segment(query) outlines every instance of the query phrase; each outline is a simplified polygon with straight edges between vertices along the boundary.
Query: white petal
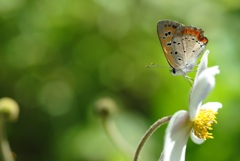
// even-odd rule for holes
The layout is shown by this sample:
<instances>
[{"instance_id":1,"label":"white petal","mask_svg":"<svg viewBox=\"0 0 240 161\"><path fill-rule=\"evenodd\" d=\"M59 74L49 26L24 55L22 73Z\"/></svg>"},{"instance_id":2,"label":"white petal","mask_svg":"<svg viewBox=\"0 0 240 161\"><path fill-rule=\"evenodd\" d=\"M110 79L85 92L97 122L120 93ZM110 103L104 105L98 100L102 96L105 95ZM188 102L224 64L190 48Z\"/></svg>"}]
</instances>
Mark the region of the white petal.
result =
<instances>
[{"instance_id":1,"label":"white petal","mask_svg":"<svg viewBox=\"0 0 240 161\"><path fill-rule=\"evenodd\" d=\"M222 108L222 104L218 102L209 102L201 106L201 108L208 109L210 109L214 111L215 112L217 112L219 108Z\"/></svg>"},{"instance_id":2,"label":"white petal","mask_svg":"<svg viewBox=\"0 0 240 161\"><path fill-rule=\"evenodd\" d=\"M208 68L203 72L207 72L207 73L212 75L215 76L215 75L220 73L219 67L218 66L214 66L209 68Z\"/></svg>"},{"instance_id":3,"label":"white petal","mask_svg":"<svg viewBox=\"0 0 240 161\"><path fill-rule=\"evenodd\" d=\"M198 78L196 79L191 91L190 98L189 108L190 116L191 121L196 115L202 102L208 95L214 87L215 85L215 79L214 75L220 72L217 66L215 66L202 71Z\"/></svg>"},{"instance_id":4,"label":"white petal","mask_svg":"<svg viewBox=\"0 0 240 161\"><path fill-rule=\"evenodd\" d=\"M205 140L198 138L192 131L190 136L193 142L197 144L202 144Z\"/></svg>"},{"instance_id":5,"label":"white petal","mask_svg":"<svg viewBox=\"0 0 240 161\"><path fill-rule=\"evenodd\" d=\"M192 123L189 119L189 113L186 111L183 110L176 112L172 117L166 130L165 137L164 147L163 154L163 161L184 161L185 159L186 144L192 127Z\"/></svg>"},{"instance_id":6,"label":"white petal","mask_svg":"<svg viewBox=\"0 0 240 161\"><path fill-rule=\"evenodd\" d=\"M204 53L198 66L197 72L195 78L197 78L201 72L207 68L208 64L208 54L211 52L208 50L207 49Z\"/></svg>"},{"instance_id":7,"label":"white petal","mask_svg":"<svg viewBox=\"0 0 240 161\"><path fill-rule=\"evenodd\" d=\"M196 115L202 102L207 96L211 91L213 88L215 84L215 81L213 77L211 79L207 78L203 78L198 81L200 82L197 82L192 90L190 97L189 109L190 115L190 119L192 120Z\"/></svg>"}]
</instances>

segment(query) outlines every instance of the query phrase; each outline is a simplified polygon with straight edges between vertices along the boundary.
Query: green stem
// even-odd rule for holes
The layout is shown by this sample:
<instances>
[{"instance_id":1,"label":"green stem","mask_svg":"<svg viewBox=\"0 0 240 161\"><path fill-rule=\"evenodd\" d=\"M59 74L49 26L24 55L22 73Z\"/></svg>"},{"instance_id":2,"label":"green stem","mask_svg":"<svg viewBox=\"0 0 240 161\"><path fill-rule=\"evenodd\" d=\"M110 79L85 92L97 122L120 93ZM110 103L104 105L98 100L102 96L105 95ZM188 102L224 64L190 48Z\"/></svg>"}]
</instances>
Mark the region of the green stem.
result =
<instances>
[{"instance_id":1,"label":"green stem","mask_svg":"<svg viewBox=\"0 0 240 161\"><path fill-rule=\"evenodd\" d=\"M140 142L134 156L134 161L137 161L139 157L140 152L142 148L147 140L154 132L156 130L162 125L167 122L171 119L171 116L166 116L168 117L164 117L156 121L146 132Z\"/></svg>"},{"instance_id":2,"label":"green stem","mask_svg":"<svg viewBox=\"0 0 240 161\"><path fill-rule=\"evenodd\" d=\"M14 156L13 158L12 152L9 145L8 141L5 135L5 119L3 115L0 115L0 147L2 155L3 161L14 161Z\"/></svg>"},{"instance_id":3,"label":"green stem","mask_svg":"<svg viewBox=\"0 0 240 161\"><path fill-rule=\"evenodd\" d=\"M109 137L113 143L119 150L124 153L126 157L132 156L133 152L134 152L133 148L132 148L121 134L112 118L107 117L103 117L105 118L102 118L102 122L105 130Z\"/></svg>"}]
</instances>

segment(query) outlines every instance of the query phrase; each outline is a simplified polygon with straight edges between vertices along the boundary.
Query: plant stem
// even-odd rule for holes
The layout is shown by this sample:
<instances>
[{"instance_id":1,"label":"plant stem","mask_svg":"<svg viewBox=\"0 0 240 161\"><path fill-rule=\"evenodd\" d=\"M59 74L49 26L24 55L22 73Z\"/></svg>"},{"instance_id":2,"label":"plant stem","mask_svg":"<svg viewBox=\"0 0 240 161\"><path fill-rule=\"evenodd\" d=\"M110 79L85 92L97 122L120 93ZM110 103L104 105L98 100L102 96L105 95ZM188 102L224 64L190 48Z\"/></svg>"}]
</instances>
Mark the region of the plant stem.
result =
<instances>
[{"instance_id":1,"label":"plant stem","mask_svg":"<svg viewBox=\"0 0 240 161\"><path fill-rule=\"evenodd\" d=\"M133 148L132 148L121 134L112 118L106 117L104 118L102 118L102 122L105 130L109 137L113 143L119 150L124 153L126 157L132 156L133 152L134 152Z\"/></svg>"},{"instance_id":2,"label":"plant stem","mask_svg":"<svg viewBox=\"0 0 240 161\"><path fill-rule=\"evenodd\" d=\"M166 116L168 117L164 117L156 121L146 132L140 142L135 153L134 157L134 161L137 161L141 150L148 138L152 135L154 131L158 129L162 125L167 122L171 119L171 116Z\"/></svg>"},{"instance_id":3,"label":"plant stem","mask_svg":"<svg viewBox=\"0 0 240 161\"><path fill-rule=\"evenodd\" d=\"M0 115L0 147L2 155L3 161L14 161L14 156L13 158L12 152L9 145L8 141L5 135L5 119L3 115Z\"/></svg>"}]
</instances>

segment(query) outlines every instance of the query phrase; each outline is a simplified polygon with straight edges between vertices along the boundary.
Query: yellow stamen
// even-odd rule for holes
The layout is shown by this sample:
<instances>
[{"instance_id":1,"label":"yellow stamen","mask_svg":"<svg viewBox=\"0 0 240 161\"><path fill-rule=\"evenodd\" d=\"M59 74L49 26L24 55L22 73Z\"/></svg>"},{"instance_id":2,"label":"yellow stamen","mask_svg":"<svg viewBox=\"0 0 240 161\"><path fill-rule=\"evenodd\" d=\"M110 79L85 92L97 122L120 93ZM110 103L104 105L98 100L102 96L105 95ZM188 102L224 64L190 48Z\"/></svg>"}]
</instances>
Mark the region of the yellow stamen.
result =
<instances>
[{"instance_id":1,"label":"yellow stamen","mask_svg":"<svg viewBox=\"0 0 240 161\"><path fill-rule=\"evenodd\" d=\"M209 139L213 139L212 133L209 133L208 130L212 130L212 127L211 127L213 123L217 123L216 118L217 112L214 111L210 109L200 109L199 113L194 120L193 131L195 135L199 138L204 140Z\"/></svg>"}]
</instances>

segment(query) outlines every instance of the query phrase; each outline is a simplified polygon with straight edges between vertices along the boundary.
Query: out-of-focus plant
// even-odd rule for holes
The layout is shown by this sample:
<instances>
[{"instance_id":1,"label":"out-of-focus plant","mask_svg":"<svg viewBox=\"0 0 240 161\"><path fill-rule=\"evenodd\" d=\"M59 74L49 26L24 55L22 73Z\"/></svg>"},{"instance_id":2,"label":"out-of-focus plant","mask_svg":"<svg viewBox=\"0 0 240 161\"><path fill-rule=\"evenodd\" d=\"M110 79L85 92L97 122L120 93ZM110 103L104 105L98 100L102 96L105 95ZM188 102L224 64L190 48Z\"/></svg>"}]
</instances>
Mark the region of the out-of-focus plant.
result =
<instances>
[{"instance_id":1,"label":"out-of-focus plant","mask_svg":"<svg viewBox=\"0 0 240 161\"><path fill-rule=\"evenodd\" d=\"M6 134L6 130L5 123L6 121L10 121L12 122L17 120L18 119L19 111L19 107L16 101L10 98L6 97L0 99L0 141L1 153L3 160L4 161L14 161L15 159L10 147Z\"/></svg>"}]
</instances>

